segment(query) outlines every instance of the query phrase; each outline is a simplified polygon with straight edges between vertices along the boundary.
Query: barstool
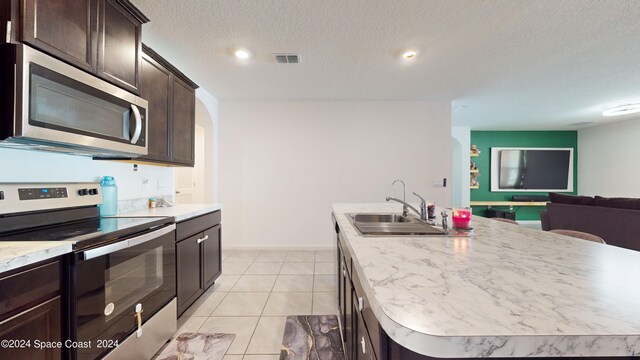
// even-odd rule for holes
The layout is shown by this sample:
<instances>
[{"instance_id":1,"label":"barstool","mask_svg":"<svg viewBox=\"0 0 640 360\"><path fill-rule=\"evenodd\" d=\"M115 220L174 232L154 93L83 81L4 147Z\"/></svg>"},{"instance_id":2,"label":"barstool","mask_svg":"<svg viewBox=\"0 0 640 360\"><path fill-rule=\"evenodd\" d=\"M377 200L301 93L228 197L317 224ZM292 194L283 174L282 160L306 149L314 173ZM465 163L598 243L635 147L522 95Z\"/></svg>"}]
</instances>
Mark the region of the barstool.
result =
<instances>
[{"instance_id":1,"label":"barstool","mask_svg":"<svg viewBox=\"0 0 640 360\"><path fill-rule=\"evenodd\" d=\"M558 234L586 240L603 244L607 243L600 237L599 236L583 232L573 230L559 229L550 230L550 232L557 234Z\"/></svg>"}]
</instances>

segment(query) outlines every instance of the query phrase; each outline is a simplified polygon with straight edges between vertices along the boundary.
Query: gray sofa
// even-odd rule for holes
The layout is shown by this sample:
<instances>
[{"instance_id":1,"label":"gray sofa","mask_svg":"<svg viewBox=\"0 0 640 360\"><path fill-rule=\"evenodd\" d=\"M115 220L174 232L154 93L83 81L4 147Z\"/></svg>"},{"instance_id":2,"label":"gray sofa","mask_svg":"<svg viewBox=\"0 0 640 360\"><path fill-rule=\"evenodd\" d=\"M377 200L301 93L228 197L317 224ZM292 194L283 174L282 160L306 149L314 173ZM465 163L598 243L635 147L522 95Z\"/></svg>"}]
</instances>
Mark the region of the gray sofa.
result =
<instances>
[{"instance_id":1,"label":"gray sofa","mask_svg":"<svg viewBox=\"0 0 640 360\"><path fill-rule=\"evenodd\" d=\"M542 230L564 229L575 230L593 234L602 237L607 244L640 251L640 209L634 209L592 205L559 203L551 202L541 212Z\"/></svg>"}]
</instances>

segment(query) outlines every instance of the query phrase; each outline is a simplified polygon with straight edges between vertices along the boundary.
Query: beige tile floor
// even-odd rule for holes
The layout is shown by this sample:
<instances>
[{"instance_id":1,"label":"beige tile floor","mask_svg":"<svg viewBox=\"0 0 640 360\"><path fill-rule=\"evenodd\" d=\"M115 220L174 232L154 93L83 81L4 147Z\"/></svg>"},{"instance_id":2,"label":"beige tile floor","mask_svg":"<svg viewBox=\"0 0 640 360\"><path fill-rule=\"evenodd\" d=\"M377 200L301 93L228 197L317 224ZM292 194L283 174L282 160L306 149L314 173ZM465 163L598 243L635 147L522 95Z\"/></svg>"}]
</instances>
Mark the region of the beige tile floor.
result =
<instances>
[{"instance_id":1,"label":"beige tile floor","mask_svg":"<svg viewBox=\"0 0 640 360\"><path fill-rule=\"evenodd\" d=\"M178 334L184 332L235 333L236 337L223 360L278 360L287 315L324 314L338 314L335 278L336 251L224 251L223 256L223 273L212 287L178 319Z\"/></svg>"}]
</instances>

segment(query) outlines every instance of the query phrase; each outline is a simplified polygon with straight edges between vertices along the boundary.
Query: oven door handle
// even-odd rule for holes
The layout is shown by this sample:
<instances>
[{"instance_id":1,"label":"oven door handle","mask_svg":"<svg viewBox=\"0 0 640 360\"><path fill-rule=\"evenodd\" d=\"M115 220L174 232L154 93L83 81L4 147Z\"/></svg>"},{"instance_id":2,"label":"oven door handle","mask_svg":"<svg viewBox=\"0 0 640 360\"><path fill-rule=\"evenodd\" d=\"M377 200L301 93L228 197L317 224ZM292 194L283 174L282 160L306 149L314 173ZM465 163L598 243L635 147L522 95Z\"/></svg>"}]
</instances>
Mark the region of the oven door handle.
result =
<instances>
[{"instance_id":1,"label":"oven door handle","mask_svg":"<svg viewBox=\"0 0 640 360\"><path fill-rule=\"evenodd\" d=\"M94 249L87 250L81 253L81 257L83 260L87 260L102 256L121 250L142 244L149 241L157 239L159 237L169 233L175 230L176 226L174 223L170 225L162 228L139 236L112 244L107 245Z\"/></svg>"}]
</instances>

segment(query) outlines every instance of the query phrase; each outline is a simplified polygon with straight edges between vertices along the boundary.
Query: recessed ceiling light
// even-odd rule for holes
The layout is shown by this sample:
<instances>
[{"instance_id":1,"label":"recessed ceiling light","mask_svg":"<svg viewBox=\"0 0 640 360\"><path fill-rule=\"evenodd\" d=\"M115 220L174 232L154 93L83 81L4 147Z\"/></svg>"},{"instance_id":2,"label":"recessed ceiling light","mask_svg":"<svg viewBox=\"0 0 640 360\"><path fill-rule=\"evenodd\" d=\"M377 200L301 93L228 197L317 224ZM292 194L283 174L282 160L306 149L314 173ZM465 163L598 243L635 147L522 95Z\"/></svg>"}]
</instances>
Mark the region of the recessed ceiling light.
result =
<instances>
[{"instance_id":1,"label":"recessed ceiling light","mask_svg":"<svg viewBox=\"0 0 640 360\"><path fill-rule=\"evenodd\" d=\"M623 105L622 105L607 109L602 112L602 115L606 117L617 116L629 114L636 113L640 112L640 103L632 103Z\"/></svg>"},{"instance_id":2,"label":"recessed ceiling light","mask_svg":"<svg viewBox=\"0 0 640 360\"><path fill-rule=\"evenodd\" d=\"M417 51L413 50L408 50L403 53L402 56L404 59L409 60L415 58L417 55Z\"/></svg>"},{"instance_id":3,"label":"recessed ceiling light","mask_svg":"<svg viewBox=\"0 0 640 360\"><path fill-rule=\"evenodd\" d=\"M235 52L235 56L240 59L246 59L250 57L250 53L246 50L240 49Z\"/></svg>"}]
</instances>

